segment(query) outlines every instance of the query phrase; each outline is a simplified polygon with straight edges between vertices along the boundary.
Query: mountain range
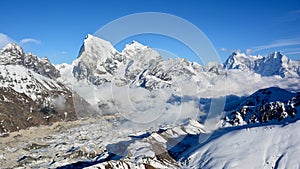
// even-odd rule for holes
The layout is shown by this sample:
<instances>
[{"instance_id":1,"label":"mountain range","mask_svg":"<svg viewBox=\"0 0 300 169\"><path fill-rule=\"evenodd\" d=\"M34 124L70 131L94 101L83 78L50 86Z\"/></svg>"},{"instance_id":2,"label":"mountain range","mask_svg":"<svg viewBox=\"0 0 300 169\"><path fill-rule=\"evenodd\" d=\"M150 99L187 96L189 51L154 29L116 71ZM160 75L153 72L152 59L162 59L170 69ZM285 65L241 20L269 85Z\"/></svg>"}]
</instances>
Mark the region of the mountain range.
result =
<instances>
[{"instance_id":1,"label":"mountain range","mask_svg":"<svg viewBox=\"0 0 300 169\"><path fill-rule=\"evenodd\" d=\"M0 165L6 167L83 168L81 167L116 168L233 168L239 167L250 168L268 168L284 166L300 166L300 163L292 160L290 156L299 154L300 143L296 140L299 135L291 133L299 126L300 96L300 61L294 61L277 51L266 56L250 56L237 52L232 53L224 63L211 63L204 65L181 58L164 60L158 52L135 41L127 45L120 53L108 42L92 35L87 35L77 57L72 64L53 65L46 57L41 59L31 53L25 54L22 48L14 43L6 45L0 52L0 135L3 142L0 146ZM272 144L265 146L263 139L274 139L273 135L265 137L261 135L277 132L282 133L288 132L291 141L283 142L283 136L278 138L276 145L284 144L283 148L271 150ZM259 164L244 166L244 161L234 159L244 153L249 153L249 161L256 158ZM25 136L26 130L47 133L52 136L39 135ZM261 150L266 156L255 156ZM296 150L283 150L292 145ZM239 147L239 151L230 150L230 147ZM244 140L250 136L247 132L251 133L253 139ZM231 153L226 160L224 153ZM52 129L47 131L47 127Z\"/></svg>"}]
</instances>

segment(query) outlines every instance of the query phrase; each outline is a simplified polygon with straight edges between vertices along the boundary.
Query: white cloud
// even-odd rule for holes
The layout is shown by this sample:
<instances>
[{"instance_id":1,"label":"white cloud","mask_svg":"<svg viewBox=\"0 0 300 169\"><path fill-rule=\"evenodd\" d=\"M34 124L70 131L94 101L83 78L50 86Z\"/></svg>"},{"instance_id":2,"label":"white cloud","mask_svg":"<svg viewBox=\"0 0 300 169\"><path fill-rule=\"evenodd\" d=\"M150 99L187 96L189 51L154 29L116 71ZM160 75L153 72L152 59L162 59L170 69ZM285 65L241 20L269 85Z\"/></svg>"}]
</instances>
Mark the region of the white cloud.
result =
<instances>
[{"instance_id":1,"label":"white cloud","mask_svg":"<svg viewBox=\"0 0 300 169\"><path fill-rule=\"evenodd\" d=\"M226 52L227 50L227 49L223 47L222 49L221 47L221 51Z\"/></svg>"},{"instance_id":2,"label":"white cloud","mask_svg":"<svg viewBox=\"0 0 300 169\"><path fill-rule=\"evenodd\" d=\"M257 46L253 47L253 52L261 51L263 50L270 49L278 47L284 47L291 46L300 45L300 38L296 38L294 39L285 39L277 40L265 45Z\"/></svg>"},{"instance_id":3,"label":"white cloud","mask_svg":"<svg viewBox=\"0 0 300 169\"><path fill-rule=\"evenodd\" d=\"M30 38L24 38L26 39L22 39L20 42L20 44L22 44L33 43L38 45L41 44L41 41L36 39Z\"/></svg>"},{"instance_id":4,"label":"white cloud","mask_svg":"<svg viewBox=\"0 0 300 169\"><path fill-rule=\"evenodd\" d=\"M0 49L4 47L5 45L9 43L14 42L14 40L13 40L5 34L1 33L0 34Z\"/></svg>"}]
</instances>

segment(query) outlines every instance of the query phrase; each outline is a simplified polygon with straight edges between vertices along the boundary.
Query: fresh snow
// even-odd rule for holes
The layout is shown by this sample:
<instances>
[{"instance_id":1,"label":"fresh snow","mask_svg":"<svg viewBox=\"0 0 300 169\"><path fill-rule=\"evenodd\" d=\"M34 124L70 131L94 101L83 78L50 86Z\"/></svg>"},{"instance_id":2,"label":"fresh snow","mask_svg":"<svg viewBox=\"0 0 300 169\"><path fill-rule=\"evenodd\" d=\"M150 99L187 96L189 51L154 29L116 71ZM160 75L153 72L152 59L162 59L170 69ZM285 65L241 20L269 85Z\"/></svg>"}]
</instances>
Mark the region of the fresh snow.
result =
<instances>
[{"instance_id":1,"label":"fresh snow","mask_svg":"<svg viewBox=\"0 0 300 169\"><path fill-rule=\"evenodd\" d=\"M183 157L187 157L186 163L188 164L182 168L204 168L202 169L211 168L217 169L228 168L246 168L244 169L263 168L267 169L276 168L286 168L295 169L300 168L300 162L298 159L300 152L300 134L298 130L300 127L300 120L294 123L281 125L257 126L240 128L227 132L224 128L224 132L221 132L205 144L200 144L192 149L182 154Z\"/></svg>"},{"instance_id":2,"label":"fresh snow","mask_svg":"<svg viewBox=\"0 0 300 169\"><path fill-rule=\"evenodd\" d=\"M45 91L56 91L63 90L62 86L60 86L57 82L52 79L48 78L37 73L20 65L0 65L0 82L1 86L6 87L10 87L16 91L20 93L24 93L25 94L33 100L37 100Z\"/></svg>"},{"instance_id":3,"label":"fresh snow","mask_svg":"<svg viewBox=\"0 0 300 169\"><path fill-rule=\"evenodd\" d=\"M300 61L295 61L288 59L288 57L284 55L279 52L275 52L266 56L267 57L257 56L249 56L245 54L237 52L233 52L225 62L224 64L224 68L229 69L238 69L243 71L254 72L259 74L262 76L271 76L278 75L282 77L298 77L299 79L300 73L300 68L299 70Z\"/></svg>"}]
</instances>

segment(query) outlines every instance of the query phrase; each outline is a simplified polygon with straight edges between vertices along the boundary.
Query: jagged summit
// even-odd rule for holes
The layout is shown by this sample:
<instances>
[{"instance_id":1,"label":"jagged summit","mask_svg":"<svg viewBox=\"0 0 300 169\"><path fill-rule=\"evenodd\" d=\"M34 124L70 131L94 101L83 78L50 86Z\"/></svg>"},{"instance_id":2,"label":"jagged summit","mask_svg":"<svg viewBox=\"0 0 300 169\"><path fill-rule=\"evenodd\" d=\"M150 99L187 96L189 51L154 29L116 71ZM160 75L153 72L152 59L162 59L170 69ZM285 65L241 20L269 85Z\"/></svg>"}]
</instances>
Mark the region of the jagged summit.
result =
<instances>
[{"instance_id":1,"label":"jagged summit","mask_svg":"<svg viewBox=\"0 0 300 169\"><path fill-rule=\"evenodd\" d=\"M263 57L260 55L254 56L250 56L243 53L235 52L234 51L224 63L224 69L238 69L244 71L252 72L257 73L263 76L269 76L278 75L282 77L296 77L300 76L300 68L299 70L300 62L298 61L294 61L290 59L285 55L284 55L279 52L275 52Z\"/></svg>"},{"instance_id":2,"label":"jagged summit","mask_svg":"<svg viewBox=\"0 0 300 169\"><path fill-rule=\"evenodd\" d=\"M72 92L56 80L60 75L60 73L46 57L40 59L35 55L31 53L25 54L21 46L15 43L10 43L3 48L0 53L0 126L0 136L4 134L33 126L37 126L43 124L48 124L57 121L76 120L76 115L74 109Z\"/></svg>"},{"instance_id":3,"label":"jagged summit","mask_svg":"<svg viewBox=\"0 0 300 169\"><path fill-rule=\"evenodd\" d=\"M18 44L14 43L10 43L8 44L2 48L1 53L5 53L8 52L12 54L19 55L24 55L24 52L22 48Z\"/></svg>"},{"instance_id":4,"label":"jagged summit","mask_svg":"<svg viewBox=\"0 0 300 169\"><path fill-rule=\"evenodd\" d=\"M114 78L118 83L127 84L132 80L134 80L137 75L149 66L161 60L161 56L154 50L135 41L127 45L126 46L123 51L119 53L113 46L111 43L102 39L89 34L85 39L83 44L79 53L78 59L74 61L73 75L77 80L81 80L85 79L93 84L99 85L104 83L109 82Z\"/></svg>"},{"instance_id":5,"label":"jagged summit","mask_svg":"<svg viewBox=\"0 0 300 169\"><path fill-rule=\"evenodd\" d=\"M78 58L86 56L86 54L89 54L91 56L99 56L96 58L100 59L111 52L117 52L111 43L102 39L97 37L90 34L89 33L86 37L82 46L79 53Z\"/></svg>"},{"instance_id":6,"label":"jagged summit","mask_svg":"<svg viewBox=\"0 0 300 169\"><path fill-rule=\"evenodd\" d=\"M0 65L20 65L32 70L41 75L48 77L52 79L58 78L60 76L60 72L53 65L48 59L48 58L44 57L40 59L35 55L31 53L25 54L22 48L22 47L15 43L9 43L1 50L0 55Z\"/></svg>"},{"instance_id":7,"label":"jagged summit","mask_svg":"<svg viewBox=\"0 0 300 169\"><path fill-rule=\"evenodd\" d=\"M119 64L123 61L123 59L118 52L112 45L111 43L95 36L88 34L85 39L83 44L81 48L77 59L73 63L74 67L72 72L75 78L79 80L85 79L93 84L101 84L105 82L110 80L105 79L110 79L113 73L117 68Z\"/></svg>"},{"instance_id":8,"label":"jagged summit","mask_svg":"<svg viewBox=\"0 0 300 169\"><path fill-rule=\"evenodd\" d=\"M133 84L150 88L155 88L169 85L179 79L193 78L196 82L204 78L203 72L215 73L207 76L212 76L224 74L225 70L236 69L247 72L260 74L262 76L272 76L274 75L283 77L299 77L300 73L299 62L291 60L277 51L265 57L261 56L262 55L253 56L242 53L238 51L231 54L222 67L221 65L207 65L203 67L193 65L188 61L179 61L175 59L171 59L170 61L163 60L158 52L136 41L133 41L125 46L125 47L120 53L115 49L111 43L98 37L88 34L85 39L78 56L77 60L73 61L73 70L72 72L77 81L83 80L98 86L104 83L111 82L113 79L118 85Z\"/></svg>"},{"instance_id":9,"label":"jagged summit","mask_svg":"<svg viewBox=\"0 0 300 169\"><path fill-rule=\"evenodd\" d=\"M16 64L22 64L22 63L24 59L24 52L23 50L18 44L14 43L10 43L3 47L3 48L0 52L0 63L1 65Z\"/></svg>"},{"instance_id":10,"label":"jagged summit","mask_svg":"<svg viewBox=\"0 0 300 169\"><path fill-rule=\"evenodd\" d=\"M239 69L245 71L252 71L255 65L254 64L255 60L257 60L261 58L261 57L257 56L259 57L252 56L248 56L244 53L237 52L233 52L228 58L225 62L224 64L224 68L227 69Z\"/></svg>"},{"instance_id":11,"label":"jagged summit","mask_svg":"<svg viewBox=\"0 0 300 169\"><path fill-rule=\"evenodd\" d=\"M131 43L125 45L125 48L122 50L127 50L141 48L149 48L149 46L146 46L138 42L133 40Z\"/></svg>"},{"instance_id":12,"label":"jagged summit","mask_svg":"<svg viewBox=\"0 0 300 169\"><path fill-rule=\"evenodd\" d=\"M129 44L127 44L121 53L121 54L125 55L128 59L141 60L141 61L148 62L152 59L159 60L162 58L158 52L152 49L148 46L146 46L136 41L133 41Z\"/></svg>"}]
</instances>

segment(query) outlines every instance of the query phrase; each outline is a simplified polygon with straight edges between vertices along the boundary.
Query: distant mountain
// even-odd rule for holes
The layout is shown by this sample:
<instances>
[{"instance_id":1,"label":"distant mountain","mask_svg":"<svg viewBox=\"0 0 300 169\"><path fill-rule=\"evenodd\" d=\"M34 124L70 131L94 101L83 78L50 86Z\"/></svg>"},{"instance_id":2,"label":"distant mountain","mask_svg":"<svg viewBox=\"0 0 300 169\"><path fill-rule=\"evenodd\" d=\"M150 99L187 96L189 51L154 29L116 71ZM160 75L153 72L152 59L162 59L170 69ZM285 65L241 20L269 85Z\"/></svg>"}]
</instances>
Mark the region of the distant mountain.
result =
<instances>
[{"instance_id":1,"label":"distant mountain","mask_svg":"<svg viewBox=\"0 0 300 169\"><path fill-rule=\"evenodd\" d=\"M275 52L265 57L259 56L261 55L255 56L248 56L245 54L237 52L233 52L225 62L224 65L224 69L238 69L244 71L248 71L252 72L257 73L263 76L269 76L278 75L282 77L299 77L300 75L300 61L294 61L279 52Z\"/></svg>"}]
</instances>

